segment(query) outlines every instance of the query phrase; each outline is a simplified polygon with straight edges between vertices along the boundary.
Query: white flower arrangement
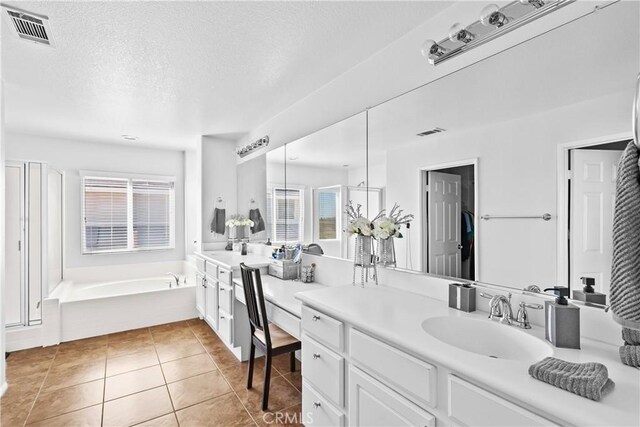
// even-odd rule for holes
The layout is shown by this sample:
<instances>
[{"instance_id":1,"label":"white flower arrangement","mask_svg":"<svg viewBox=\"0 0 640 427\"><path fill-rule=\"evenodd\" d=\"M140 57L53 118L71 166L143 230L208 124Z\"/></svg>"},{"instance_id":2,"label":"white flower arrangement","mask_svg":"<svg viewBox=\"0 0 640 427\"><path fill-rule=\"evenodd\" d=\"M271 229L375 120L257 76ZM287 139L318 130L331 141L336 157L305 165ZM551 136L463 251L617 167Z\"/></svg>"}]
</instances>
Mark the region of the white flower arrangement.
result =
<instances>
[{"instance_id":1,"label":"white flower arrangement","mask_svg":"<svg viewBox=\"0 0 640 427\"><path fill-rule=\"evenodd\" d=\"M230 228L246 226L254 227L254 222L251 220L247 218L240 215L235 215L225 222L225 225Z\"/></svg>"},{"instance_id":2,"label":"white flower arrangement","mask_svg":"<svg viewBox=\"0 0 640 427\"><path fill-rule=\"evenodd\" d=\"M346 206L346 210L345 212L349 218L348 223L347 231L353 235L372 236L374 229L373 222L362 215L361 211L362 205L359 204L354 208L352 200L351 202L350 200ZM378 218L376 217L374 220Z\"/></svg>"},{"instance_id":3,"label":"white flower arrangement","mask_svg":"<svg viewBox=\"0 0 640 427\"><path fill-rule=\"evenodd\" d=\"M388 215L384 215L385 211L384 209L378 214L373 222L373 229L372 234L376 239L385 240L393 237L402 238L403 236L400 231L402 225L411 222L415 218L413 214L402 215L403 210L399 209L399 205L396 203Z\"/></svg>"}]
</instances>

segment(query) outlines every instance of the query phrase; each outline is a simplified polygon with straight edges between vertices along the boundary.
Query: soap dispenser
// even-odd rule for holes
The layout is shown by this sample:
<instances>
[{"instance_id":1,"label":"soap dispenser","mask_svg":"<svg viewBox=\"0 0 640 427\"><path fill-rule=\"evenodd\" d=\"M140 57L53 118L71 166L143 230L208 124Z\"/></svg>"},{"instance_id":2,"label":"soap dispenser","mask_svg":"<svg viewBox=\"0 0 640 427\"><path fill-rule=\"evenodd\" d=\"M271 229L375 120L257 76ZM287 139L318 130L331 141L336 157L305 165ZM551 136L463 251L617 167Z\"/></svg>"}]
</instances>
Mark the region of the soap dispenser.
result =
<instances>
[{"instance_id":1,"label":"soap dispenser","mask_svg":"<svg viewBox=\"0 0 640 427\"><path fill-rule=\"evenodd\" d=\"M555 301L545 301L545 338L555 346L561 348L567 348L580 349L580 308L574 305L569 304L565 296L563 291L559 291Z\"/></svg>"},{"instance_id":2,"label":"soap dispenser","mask_svg":"<svg viewBox=\"0 0 640 427\"><path fill-rule=\"evenodd\" d=\"M573 290L573 299L581 301L606 305L606 294L597 292L595 290L593 287L595 284L595 279L591 277L581 277L581 280L584 286L582 290Z\"/></svg>"}]
</instances>

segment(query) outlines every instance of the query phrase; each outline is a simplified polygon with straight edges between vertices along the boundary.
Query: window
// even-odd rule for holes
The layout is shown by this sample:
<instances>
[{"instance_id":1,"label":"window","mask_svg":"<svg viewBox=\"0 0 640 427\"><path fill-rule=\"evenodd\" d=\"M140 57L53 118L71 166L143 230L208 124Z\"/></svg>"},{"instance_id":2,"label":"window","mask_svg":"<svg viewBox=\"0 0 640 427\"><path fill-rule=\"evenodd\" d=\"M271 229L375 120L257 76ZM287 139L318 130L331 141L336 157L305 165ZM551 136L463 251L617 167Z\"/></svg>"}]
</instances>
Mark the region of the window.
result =
<instances>
[{"instance_id":1,"label":"window","mask_svg":"<svg viewBox=\"0 0 640 427\"><path fill-rule=\"evenodd\" d=\"M304 240L304 190L300 189L273 187L272 191L267 195L268 206L267 211L267 221L271 234L272 240L278 242L300 242Z\"/></svg>"},{"instance_id":2,"label":"window","mask_svg":"<svg viewBox=\"0 0 640 427\"><path fill-rule=\"evenodd\" d=\"M82 182L83 190L83 222L82 237L84 254L118 252L159 249L169 249L175 247L175 231L174 178L148 178L143 179L116 177L83 176Z\"/></svg>"},{"instance_id":3,"label":"window","mask_svg":"<svg viewBox=\"0 0 640 427\"><path fill-rule=\"evenodd\" d=\"M338 199L339 193L335 190L318 190L317 194L318 224L318 240L333 240L338 239L338 232L339 226L338 222L339 214L337 210L338 206Z\"/></svg>"}]
</instances>

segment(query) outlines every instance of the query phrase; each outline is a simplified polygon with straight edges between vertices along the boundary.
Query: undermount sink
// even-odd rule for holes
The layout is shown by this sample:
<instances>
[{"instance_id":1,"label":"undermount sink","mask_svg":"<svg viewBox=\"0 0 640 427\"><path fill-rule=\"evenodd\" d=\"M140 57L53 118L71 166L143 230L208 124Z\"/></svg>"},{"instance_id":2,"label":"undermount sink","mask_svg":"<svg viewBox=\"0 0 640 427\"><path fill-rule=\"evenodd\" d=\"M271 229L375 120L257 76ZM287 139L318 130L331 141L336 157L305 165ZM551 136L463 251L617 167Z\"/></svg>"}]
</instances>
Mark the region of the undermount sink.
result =
<instances>
[{"instance_id":1,"label":"undermount sink","mask_svg":"<svg viewBox=\"0 0 640 427\"><path fill-rule=\"evenodd\" d=\"M537 361L553 354L552 347L544 341L528 334L512 326L501 324L486 319L471 319L467 318L442 316L430 318L423 321L422 327L426 333L447 344L463 350L492 358L512 360L531 361Z\"/></svg>"}]
</instances>

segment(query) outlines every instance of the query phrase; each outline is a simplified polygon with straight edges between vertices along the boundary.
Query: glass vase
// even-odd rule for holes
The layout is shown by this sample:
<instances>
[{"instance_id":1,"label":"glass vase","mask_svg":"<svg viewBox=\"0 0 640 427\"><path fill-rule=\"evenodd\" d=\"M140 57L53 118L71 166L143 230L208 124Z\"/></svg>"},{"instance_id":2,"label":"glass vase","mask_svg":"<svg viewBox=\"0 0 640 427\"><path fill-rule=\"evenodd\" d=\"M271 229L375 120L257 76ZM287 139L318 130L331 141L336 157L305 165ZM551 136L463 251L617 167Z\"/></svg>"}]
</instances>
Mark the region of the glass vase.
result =
<instances>
[{"instance_id":1,"label":"glass vase","mask_svg":"<svg viewBox=\"0 0 640 427\"><path fill-rule=\"evenodd\" d=\"M396 260L394 242L394 237L390 237L386 239L382 239L378 241L378 263L383 266L388 267L396 267Z\"/></svg>"}]
</instances>

